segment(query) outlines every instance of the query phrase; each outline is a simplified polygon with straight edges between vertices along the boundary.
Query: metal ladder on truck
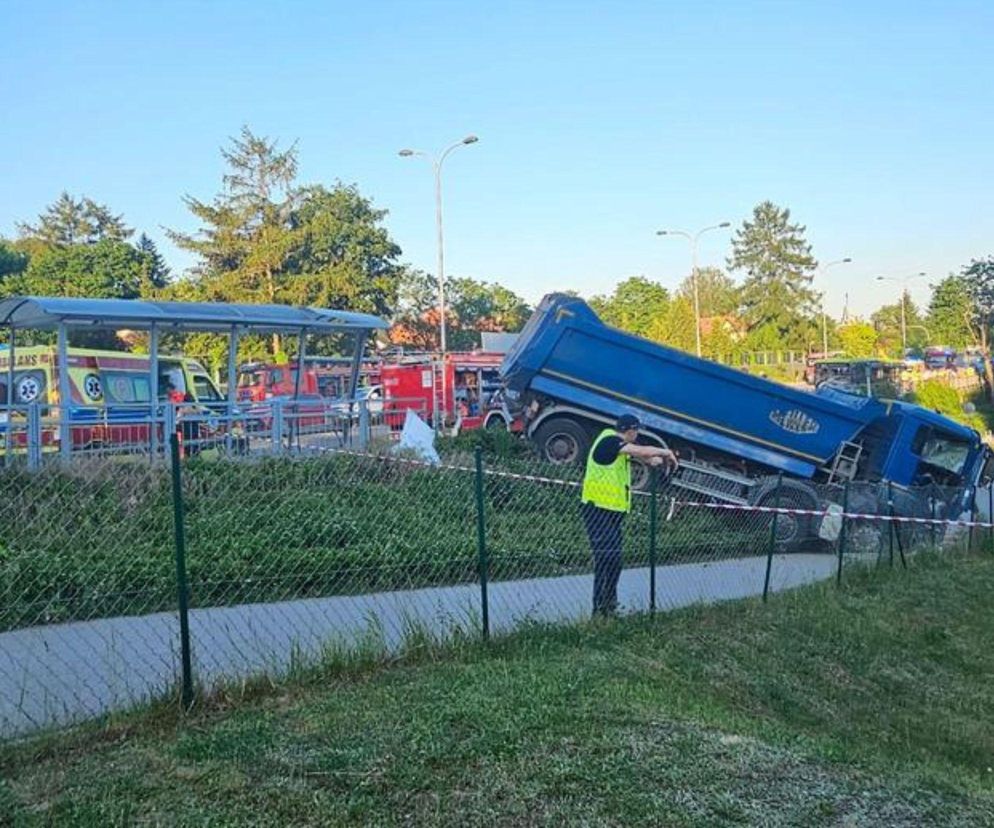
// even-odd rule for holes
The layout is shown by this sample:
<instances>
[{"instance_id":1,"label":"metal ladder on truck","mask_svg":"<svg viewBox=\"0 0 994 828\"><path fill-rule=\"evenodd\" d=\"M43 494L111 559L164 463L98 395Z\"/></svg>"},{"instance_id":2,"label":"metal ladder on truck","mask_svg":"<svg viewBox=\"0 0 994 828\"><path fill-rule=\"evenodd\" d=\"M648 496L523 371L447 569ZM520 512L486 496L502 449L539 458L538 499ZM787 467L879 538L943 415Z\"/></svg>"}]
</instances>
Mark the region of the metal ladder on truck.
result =
<instances>
[{"instance_id":1,"label":"metal ladder on truck","mask_svg":"<svg viewBox=\"0 0 994 828\"><path fill-rule=\"evenodd\" d=\"M432 359L431 363L432 377L432 421L433 427L438 434L442 433L445 425L445 398L446 394L445 381L445 366L444 359Z\"/></svg>"},{"instance_id":2,"label":"metal ladder on truck","mask_svg":"<svg viewBox=\"0 0 994 828\"><path fill-rule=\"evenodd\" d=\"M835 456L830 469L828 483L834 483L837 479L854 480L863 448L860 444L844 441Z\"/></svg>"}]
</instances>

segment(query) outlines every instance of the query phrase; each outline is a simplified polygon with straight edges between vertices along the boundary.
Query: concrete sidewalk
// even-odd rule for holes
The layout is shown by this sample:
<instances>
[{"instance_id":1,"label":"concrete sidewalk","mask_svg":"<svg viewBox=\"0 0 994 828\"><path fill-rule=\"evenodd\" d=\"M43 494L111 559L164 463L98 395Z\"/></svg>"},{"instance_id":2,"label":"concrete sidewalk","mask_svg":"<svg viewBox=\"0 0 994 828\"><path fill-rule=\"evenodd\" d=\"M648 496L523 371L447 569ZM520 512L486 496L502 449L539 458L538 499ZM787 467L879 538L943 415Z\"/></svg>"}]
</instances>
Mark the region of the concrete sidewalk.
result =
<instances>
[{"instance_id":1,"label":"concrete sidewalk","mask_svg":"<svg viewBox=\"0 0 994 828\"><path fill-rule=\"evenodd\" d=\"M164 696L179 685L179 620L175 611L135 617L122 617L29 628L0 634L0 739L48 727L70 724ZM345 650L366 644L397 650L413 630L444 637L456 629L478 632L481 598L478 583L409 590L191 610L190 620L195 679L203 685L265 673L280 675L297 663L313 662L333 648ZM505 633L525 622L571 622L589 616L592 590L592 574L491 582L489 588L491 630ZM766 557L657 566L657 607L662 610L760 595L763 587ZM774 556L770 589L780 591L834 576L837 560L831 555L798 554ZM649 607L649 568L624 569L618 588L622 611L644 611Z\"/></svg>"}]
</instances>

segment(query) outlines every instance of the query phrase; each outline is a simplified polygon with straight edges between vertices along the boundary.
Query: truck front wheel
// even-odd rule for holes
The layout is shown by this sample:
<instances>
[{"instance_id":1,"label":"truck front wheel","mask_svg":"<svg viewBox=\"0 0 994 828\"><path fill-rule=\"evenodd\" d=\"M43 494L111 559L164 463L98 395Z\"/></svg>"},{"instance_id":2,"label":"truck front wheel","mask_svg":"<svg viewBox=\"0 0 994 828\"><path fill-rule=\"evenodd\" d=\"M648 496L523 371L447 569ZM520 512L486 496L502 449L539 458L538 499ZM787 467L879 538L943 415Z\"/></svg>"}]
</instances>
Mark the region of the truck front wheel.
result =
<instances>
[{"instance_id":1,"label":"truck front wheel","mask_svg":"<svg viewBox=\"0 0 994 828\"><path fill-rule=\"evenodd\" d=\"M848 520L844 552L866 555L878 555L883 551L884 534L887 530L886 525L882 522L866 518ZM847 510L849 514L876 515L881 505L873 494L864 492L855 492L850 496Z\"/></svg>"},{"instance_id":2,"label":"truck front wheel","mask_svg":"<svg viewBox=\"0 0 994 828\"><path fill-rule=\"evenodd\" d=\"M556 464L579 464L584 462L590 447L590 438L583 426L571 419L554 419L541 424L535 432L534 439L542 457L549 462Z\"/></svg>"}]
</instances>

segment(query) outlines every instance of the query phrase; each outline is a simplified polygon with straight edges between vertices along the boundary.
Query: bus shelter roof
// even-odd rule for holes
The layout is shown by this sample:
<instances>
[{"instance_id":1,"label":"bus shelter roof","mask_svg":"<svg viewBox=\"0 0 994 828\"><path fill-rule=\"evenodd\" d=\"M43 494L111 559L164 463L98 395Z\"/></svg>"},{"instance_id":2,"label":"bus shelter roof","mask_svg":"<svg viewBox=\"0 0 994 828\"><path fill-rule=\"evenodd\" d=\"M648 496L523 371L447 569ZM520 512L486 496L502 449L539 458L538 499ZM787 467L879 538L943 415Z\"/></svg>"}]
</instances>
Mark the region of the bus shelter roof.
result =
<instances>
[{"instance_id":1,"label":"bus shelter roof","mask_svg":"<svg viewBox=\"0 0 994 828\"><path fill-rule=\"evenodd\" d=\"M295 307L286 305L240 304L213 302L192 303L133 300L24 296L16 296L0 300L0 325L23 329L52 330L61 326L110 329L149 329L153 324L160 330L225 333L237 328L240 332L271 333L301 332L323 334L384 329L388 327L385 321L374 315L329 309Z\"/></svg>"}]
</instances>

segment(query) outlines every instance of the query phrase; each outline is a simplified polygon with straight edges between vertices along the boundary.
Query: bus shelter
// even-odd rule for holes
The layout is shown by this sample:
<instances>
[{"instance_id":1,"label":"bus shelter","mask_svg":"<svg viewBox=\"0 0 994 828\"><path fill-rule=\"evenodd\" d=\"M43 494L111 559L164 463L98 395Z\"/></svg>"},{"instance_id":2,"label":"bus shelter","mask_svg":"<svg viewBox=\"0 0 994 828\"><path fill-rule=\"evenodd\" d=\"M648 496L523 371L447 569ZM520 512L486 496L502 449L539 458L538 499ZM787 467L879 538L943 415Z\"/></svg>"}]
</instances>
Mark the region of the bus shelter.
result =
<instances>
[{"instance_id":1,"label":"bus shelter","mask_svg":"<svg viewBox=\"0 0 994 828\"><path fill-rule=\"evenodd\" d=\"M256 305L213 302L199 303L27 296L15 296L0 300L0 327L7 328L8 358L6 389L7 424L14 409L14 377L17 358L17 332L29 330L56 332L55 348L57 388L60 409L59 428L59 449L65 458L72 452L71 427L74 402L70 385L69 362L69 338L72 331L118 331L123 329L147 331L149 335L149 376L150 388L148 408L150 448L154 455L158 449L158 411L161 405L159 390L159 344L162 335L172 333L215 333L228 337L226 410L230 423L236 412L237 351L240 337L253 334L295 336L298 342L297 369L293 399L299 400L302 369L307 353L307 337L313 335L352 334L350 406L356 401L360 368L366 343L375 331L387 328L387 322L374 315L339 310L279 305Z\"/></svg>"}]
</instances>

